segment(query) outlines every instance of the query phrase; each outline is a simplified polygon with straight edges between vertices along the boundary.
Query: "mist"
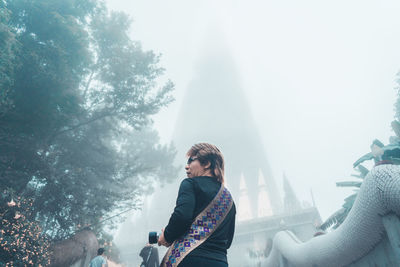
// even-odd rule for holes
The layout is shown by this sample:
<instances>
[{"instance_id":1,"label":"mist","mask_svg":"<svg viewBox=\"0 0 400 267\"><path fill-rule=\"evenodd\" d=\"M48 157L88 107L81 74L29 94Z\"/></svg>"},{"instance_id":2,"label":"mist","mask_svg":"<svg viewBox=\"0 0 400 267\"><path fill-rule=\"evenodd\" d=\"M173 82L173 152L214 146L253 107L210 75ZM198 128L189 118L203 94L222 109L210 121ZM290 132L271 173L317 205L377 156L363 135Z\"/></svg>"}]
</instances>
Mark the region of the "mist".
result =
<instances>
[{"instance_id":1,"label":"mist","mask_svg":"<svg viewBox=\"0 0 400 267\"><path fill-rule=\"evenodd\" d=\"M161 53L161 64L166 70L166 76L175 83L175 101L153 118L163 143L169 144L177 135L176 128L182 121L182 111L186 105L190 105L196 101L186 97L188 89L199 74L199 66L204 66L204 58L217 51L227 50L235 72L220 72L223 76L239 86L243 93L243 101L247 106L266 156L274 181L282 192L282 177L286 176L300 201L316 204L323 220L342 206L344 198L350 194L352 190L335 187L335 182L349 180L354 172L352 165L358 158L370 151L370 145L375 138L387 143L392 133L390 123L394 118L394 104L396 99L397 75L400 68L400 42L398 14L400 10L400 4L396 1L381 3L370 1L338 1L332 2L310 1L196 1L129 1L112 0L107 2L110 9L123 11L129 14L134 21L130 37L141 42L144 48ZM178 149L176 161L183 166L187 147ZM183 118L195 121L201 117L199 109L195 109ZM161 218L155 223L147 222L149 227L166 226L168 218ZM232 101L228 93L223 96L225 103ZM169 201L173 203L177 194L171 194ZM209 65L213 74L219 69ZM177 179L184 178L184 168Z\"/></svg>"}]
</instances>

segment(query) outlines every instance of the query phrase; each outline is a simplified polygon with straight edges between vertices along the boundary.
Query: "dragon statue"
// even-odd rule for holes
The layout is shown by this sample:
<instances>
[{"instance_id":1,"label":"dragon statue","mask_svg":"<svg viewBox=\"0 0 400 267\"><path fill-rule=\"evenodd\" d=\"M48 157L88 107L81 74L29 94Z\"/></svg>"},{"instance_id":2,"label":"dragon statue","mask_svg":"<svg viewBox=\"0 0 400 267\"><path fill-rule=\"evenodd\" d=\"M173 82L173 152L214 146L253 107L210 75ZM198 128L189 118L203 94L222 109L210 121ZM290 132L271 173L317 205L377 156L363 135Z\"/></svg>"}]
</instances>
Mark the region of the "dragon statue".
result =
<instances>
[{"instance_id":1,"label":"dragon statue","mask_svg":"<svg viewBox=\"0 0 400 267\"><path fill-rule=\"evenodd\" d=\"M273 240L273 246L269 255L261 265L265 267L291 266L298 267L315 267L362 266L353 264L371 252L383 239L386 235L390 240L391 245L394 250L399 249L399 243L393 244L393 238L400 239L400 165L398 165L400 146L399 139L395 139L390 145L386 146L375 140L371 148L372 152L365 155L355 163L354 167L367 159L375 159L375 165L364 178L359 191L351 208L342 223L338 224L337 228L325 234L319 235L306 242L301 242L291 231L282 231L277 233ZM397 235L393 237L387 234L387 218L394 218ZM398 264L400 255L395 256ZM393 128L400 126L391 124ZM392 254L398 254L399 250Z\"/></svg>"},{"instance_id":2,"label":"dragon statue","mask_svg":"<svg viewBox=\"0 0 400 267\"><path fill-rule=\"evenodd\" d=\"M289 266L303 267L311 267L315 266L322 267L335 267L348 265L365 255L374 248L381 239L385 230L382 219L382 216L392 213L400 216L400 166L396 165L380 165L372 169L365 179L353 207L349 213L346 219L337 229L324 235L319 235L304 243L300 242L295 235L288 231L283 231L276 234L273 241L273 247L269 256L262 266L269 267L282 266L281 262L284 257L287 261Z\"/></svg>"}]
</instances>

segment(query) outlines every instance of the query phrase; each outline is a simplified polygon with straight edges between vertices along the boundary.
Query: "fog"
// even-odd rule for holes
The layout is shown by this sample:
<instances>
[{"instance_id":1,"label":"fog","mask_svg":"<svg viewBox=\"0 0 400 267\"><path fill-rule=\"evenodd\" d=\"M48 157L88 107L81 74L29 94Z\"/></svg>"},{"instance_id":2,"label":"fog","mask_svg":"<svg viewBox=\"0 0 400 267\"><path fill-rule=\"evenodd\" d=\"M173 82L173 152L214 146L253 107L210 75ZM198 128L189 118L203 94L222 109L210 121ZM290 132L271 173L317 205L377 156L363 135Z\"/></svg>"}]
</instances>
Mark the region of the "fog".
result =
<instances>
[{"instance_id":1,"label":"fog","mask_svg":"<svg viewBox=\"0 0 400 267\"><path fill-rule=\"evenodd\" d=\"M400 6L398 1L294 1L198 1L172 0L168 1L108 0L108 6L114 10L122 10L130 15L134 21L131 33L132 38L141 42L145 49L161 53L161 64L166 70L166 77L172 80L176 86L174 102L153 118L163 143L170 143L187 87L195 75L195 67L212 43L210 32L216 33L230 51L238 73L239 79L252 115L261 137L272 173L278 187L282 189L282 177L284 172L300 200L311 202L311 189L317 207L323 219L341 207L343 200L351 191L336 187L334 182L351 179L350 175L354 172L352 165L358 158L370 151L370 145L376 137L386 144L391 133L390 123L394 117L394 105L396 98L396 75L400 68L400 21L398 17ZM176 157L184 163L185 156L181 153ZM197 115L194 111L190 116L195 122Z\"/></svg>"}]
</instances>

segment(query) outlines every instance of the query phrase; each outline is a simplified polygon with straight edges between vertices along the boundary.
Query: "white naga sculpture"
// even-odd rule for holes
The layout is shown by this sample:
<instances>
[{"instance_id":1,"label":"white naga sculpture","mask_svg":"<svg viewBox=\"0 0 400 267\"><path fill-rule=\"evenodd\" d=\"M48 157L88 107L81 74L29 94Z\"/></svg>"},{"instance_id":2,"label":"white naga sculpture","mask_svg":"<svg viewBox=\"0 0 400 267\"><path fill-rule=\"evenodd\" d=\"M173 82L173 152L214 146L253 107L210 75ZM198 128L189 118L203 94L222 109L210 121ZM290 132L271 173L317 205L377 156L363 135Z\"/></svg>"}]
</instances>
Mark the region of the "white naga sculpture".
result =
<instances>
[{"instance_id":1,"label":"white naga sculpture","mask_svg":"<svg viewBox=\"0 0 400 267\"><path fill-rule=\"evenodd\" d=\"M400 215L400 166L396 165L381 165L373 168L365 178L357 198L352 208L345 221L335 230L324 235L315 237L308 241L303 243L297 239L295 235L289 231L283 231L276 234L273 241L273 247L269 256L262 265L265 267L286 266L307 267L335 267L348 265L366 255L382 240L385 230L383 216L393 213L398 216Z\"/></svg>"}]
</instances>

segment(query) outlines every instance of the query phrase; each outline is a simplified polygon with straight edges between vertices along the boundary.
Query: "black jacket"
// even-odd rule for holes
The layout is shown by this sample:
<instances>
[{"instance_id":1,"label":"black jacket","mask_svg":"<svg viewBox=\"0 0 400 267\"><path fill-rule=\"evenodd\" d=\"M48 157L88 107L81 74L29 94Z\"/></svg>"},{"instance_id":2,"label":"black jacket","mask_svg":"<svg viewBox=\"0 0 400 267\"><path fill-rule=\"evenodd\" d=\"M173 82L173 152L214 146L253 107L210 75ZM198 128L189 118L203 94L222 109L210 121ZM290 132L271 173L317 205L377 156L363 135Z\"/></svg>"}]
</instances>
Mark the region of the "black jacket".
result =
<instances>
[{"instance_id":1,"label":"black jacket","mask_svg":"<svg viewBox=\"0 0 400 267\"><path fill-rule=\"evenodd\" d=\"M171 243L182 236L187 232L196 216L205 209L210 202L214 199L220 188L221 184L213 177L201 176L199 177L187 178L183 180L180 186L175 208L170 218L169 222L164 231L164 236L167 242ZM234 203L231 209L224 220L208 239L190 253L187 257L192 256L199 256L222 261L227 262L226 253L232 242L235 226L235 219L236 209Z\"/></svg>"}]
</instances>

